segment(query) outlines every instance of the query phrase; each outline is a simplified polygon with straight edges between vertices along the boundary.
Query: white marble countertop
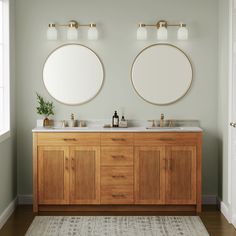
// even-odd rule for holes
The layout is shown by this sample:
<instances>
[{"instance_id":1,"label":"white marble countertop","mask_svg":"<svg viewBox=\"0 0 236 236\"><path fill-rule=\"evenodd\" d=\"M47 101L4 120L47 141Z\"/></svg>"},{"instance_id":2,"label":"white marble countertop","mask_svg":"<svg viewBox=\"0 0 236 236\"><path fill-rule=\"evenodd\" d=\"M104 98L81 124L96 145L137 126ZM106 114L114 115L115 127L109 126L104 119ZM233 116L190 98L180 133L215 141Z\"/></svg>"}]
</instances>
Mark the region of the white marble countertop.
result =
<instances>
[{"instance_id":1,"label":"white marble countertop","mask_svg":"<svg viewBox=\"0 0 236 236\"><path fill-rule=\"evenodd\" d=\"M158 127L152 128L148 128L144 126L131 127L125 128L104 128L101 126L95 126L91 127L67 127L63 128L57 127L47 128L41 127L37 127L32 130L32 132L202 132L202 129L199 127L164 127L162 128Z\"/></svg>"}]
</instances>

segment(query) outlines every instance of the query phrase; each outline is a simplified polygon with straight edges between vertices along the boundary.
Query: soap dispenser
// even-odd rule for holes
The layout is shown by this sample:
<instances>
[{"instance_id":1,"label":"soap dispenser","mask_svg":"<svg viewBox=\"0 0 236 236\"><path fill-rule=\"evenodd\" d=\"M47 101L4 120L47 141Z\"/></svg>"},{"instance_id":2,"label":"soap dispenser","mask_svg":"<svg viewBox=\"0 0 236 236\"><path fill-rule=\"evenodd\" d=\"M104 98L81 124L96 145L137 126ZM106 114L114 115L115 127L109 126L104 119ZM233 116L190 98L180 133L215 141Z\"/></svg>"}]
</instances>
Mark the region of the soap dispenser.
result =
<instances>
[{"instance_id":1,"label":"soap dispenser","mask_svg":"<svg viewBox=\"0 0 236 236\"><path fill-rule=\"evenodd\" d=\"M117 113L117 112L116 110L112 118L112 127L119 127L119 117Z\"/></svg>"},{"instance_id":2,"label":"soap dispenser","mask_svg":"<svg viewBox=\"0 0 236 236\"><path fill-rule=\"evenodd\" d=\"M122 116L122 118L119 123L119 127L123 128L127 128L128 124L127 120L123 117L125 116Z\"/></svg>"}]
</instances>

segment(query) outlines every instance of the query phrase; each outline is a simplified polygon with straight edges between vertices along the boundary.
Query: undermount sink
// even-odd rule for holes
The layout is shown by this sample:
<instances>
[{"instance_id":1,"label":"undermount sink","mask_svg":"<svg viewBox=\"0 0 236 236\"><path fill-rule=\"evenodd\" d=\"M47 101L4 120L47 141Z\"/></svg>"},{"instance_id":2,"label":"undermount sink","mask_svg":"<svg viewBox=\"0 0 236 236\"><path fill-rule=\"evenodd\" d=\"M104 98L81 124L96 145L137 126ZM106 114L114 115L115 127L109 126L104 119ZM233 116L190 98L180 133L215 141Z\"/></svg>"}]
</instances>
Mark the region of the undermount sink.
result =
<instances>
[{"instance_id":1,"label":"undermount sink","mask_svg":"<svg viewBox=\"0 0 236 236\"><path fill-rule=\"evenodd\" d=\"M67 130L81 130L88 129L87 125L86 127L53 127L50 129L54 129Z\"/></svg>"},{"instance_id":2,"label":"undermount sink","mask_svg":"<svg viewBox=\"0 0 236 236\"><path fill-rule=\"evenodd\" d=\"M183 130L183 127L146 127L146 129L163 130Z\"/></svg>"}]
</instances>

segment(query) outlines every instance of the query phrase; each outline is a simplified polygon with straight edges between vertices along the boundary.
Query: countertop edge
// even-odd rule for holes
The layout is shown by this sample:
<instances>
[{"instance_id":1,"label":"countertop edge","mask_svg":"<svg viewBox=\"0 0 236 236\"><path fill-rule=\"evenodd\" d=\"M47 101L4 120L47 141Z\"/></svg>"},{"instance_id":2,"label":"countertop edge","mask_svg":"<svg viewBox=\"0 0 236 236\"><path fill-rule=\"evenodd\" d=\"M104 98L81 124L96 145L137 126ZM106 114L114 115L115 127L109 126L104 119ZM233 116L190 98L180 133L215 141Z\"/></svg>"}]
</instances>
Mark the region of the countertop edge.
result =
<instances>
[{"instance_id":1,"label":"countertop edge","mask_svg":"<svg viewBox=\"0 0 236 236\"><path fill-rule=\"evenodd\" d=\"M200 133L204 131L199 127L182 127L182 129L181 130L175 129L159 130L161 129L146 129L145 127L141 127L121 128L99 128L73 129L67 128L69 129L64 129L58 128L60 129L54 128L43 128L39 127L41 128L36 128L32 129L32 133L90 133L94 132L94 133L98 132L105 133L115 132L120 133L130 132L139 133L137 132L144 133L172 133L191 133L196 132Z\"/></svg>"}]
</instances>

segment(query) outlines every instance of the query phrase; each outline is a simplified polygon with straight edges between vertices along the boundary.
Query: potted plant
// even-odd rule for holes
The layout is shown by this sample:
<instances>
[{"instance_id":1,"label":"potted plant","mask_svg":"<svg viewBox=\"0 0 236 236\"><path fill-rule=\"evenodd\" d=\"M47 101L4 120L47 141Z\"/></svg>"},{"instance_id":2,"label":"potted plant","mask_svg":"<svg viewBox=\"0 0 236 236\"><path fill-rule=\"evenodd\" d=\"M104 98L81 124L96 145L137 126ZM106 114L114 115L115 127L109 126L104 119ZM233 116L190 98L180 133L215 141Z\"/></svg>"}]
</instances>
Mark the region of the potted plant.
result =
<instances>
[{"instance_id":1,"label":"potted plant","mask_svg":"<svg viewBox=\"0 0 236 236\"><path fill-rule=\"evenodd\" d=\"M53 109L54 107L53 102L45 101L44 101L43 97L38 94L37 95L37 99L39 106L37 108L37 113L41 115L44 115L43 125L44 127L49 126L50 122L48 118L50 115L54 115Z\"/></svg>"}]
</instances>

